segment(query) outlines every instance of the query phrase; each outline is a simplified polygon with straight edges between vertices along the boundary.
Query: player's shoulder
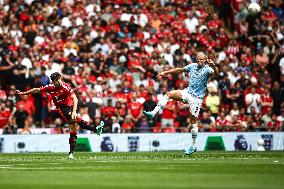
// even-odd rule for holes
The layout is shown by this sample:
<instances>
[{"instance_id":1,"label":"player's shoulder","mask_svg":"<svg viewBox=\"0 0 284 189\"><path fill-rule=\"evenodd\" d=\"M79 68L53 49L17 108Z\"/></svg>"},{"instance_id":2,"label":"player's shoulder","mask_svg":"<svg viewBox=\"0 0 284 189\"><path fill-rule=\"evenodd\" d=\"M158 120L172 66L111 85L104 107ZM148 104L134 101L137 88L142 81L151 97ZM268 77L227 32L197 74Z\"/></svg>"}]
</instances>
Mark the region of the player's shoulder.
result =
<instances>
[{"instance_id":1,"label":"player's shoulder","mask_svg":"<svg viewBox=\"0 0 284 189\"><path fill-rule=\"evenodd\" d=\"M73 92L73 90L70 84L63 82L61 82L61 84L62 88L70 92Z\"/></svg>"},{"instance_id":2,"label":"player's shoulder","mask_svg":"<svg viewBox=\"0 0 284 189\"><path fill-rule=\"evenodd\" d=\"M189 66L193 67L199 65L196 63L190 63L185 66Z\"/></svg>"},{"instance_id":3,"label":"player's shoulder","mask_svg":"<svg viewBox=\"0 0 284 189\"><path fill-rule=\"evenodd\" d=\"M213 68L206 64L204 67L204 69L208 70L210 73L214 72Z\"/></svg>"},{"instance_id":4,"label":"player's shoulder","mask_svg":"<svg viewBox=\"0 0 284 189\"><path fill-rule=\"evenodd\" d=\"M197 67L197 63L191 63L187 65L184 67L184 70L188 71L193 70L191 69Z\"/></svg>"},{"instance_id":5,"label":"player's shoulder","mask_svg":"<svg viewBox=\"0 0 284 189\"><path fill-rule=\"evenodd\" d=\"M210 69L211 67L207 64L205 64L204 68L206 69Z\"/></svg>"},{"instance_id":6,"label":"player's shoulder","mask_svg":"<svg viewBox=\"0 0 284 189\"><path fill-rule=\"evenodd\" d=\"M65 82L61 82L61 85L65 87L70 87L71 89L71 85Z\"/></svg>"}]
</instances>

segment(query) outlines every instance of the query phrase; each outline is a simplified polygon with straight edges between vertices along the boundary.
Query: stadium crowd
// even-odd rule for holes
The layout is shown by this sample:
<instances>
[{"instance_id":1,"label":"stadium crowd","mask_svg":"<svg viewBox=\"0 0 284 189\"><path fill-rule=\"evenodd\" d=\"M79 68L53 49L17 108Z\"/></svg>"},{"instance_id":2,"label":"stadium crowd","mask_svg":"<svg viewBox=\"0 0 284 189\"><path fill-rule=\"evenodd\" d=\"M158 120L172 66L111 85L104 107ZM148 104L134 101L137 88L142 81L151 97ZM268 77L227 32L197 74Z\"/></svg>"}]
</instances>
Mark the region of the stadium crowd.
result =
<instances>
[{"instance_id":1,"label":"stadium crowd","mask_svg":"<svg viewBox=\"0 0 284 189\"><path fill-rule=\"evenodd\" d=\"M284 3L280 0L264 0L261 5L262 9L260 15L249 15L247 8L249 0L212 0L208 1L188 0L162 0L158 1L146 0L105 0L101 1L91 0L24 0L0 0L0 97L1 101L0 126L5 134L14 133L20 128L22 133L30 133L31 128L52 127L54 133L64 133L68 130L56 112L49 96L45 93L27 96L15 96L15 89L24 90L49 84L49 75L54 72L62 73L64 80L74 88L80 101L79 112L85 120L96 124L102 120L106 122L105 132L188 132L189 119L188 117L189 105L174 101L170 101L162 112L152 121L148 121L141 112L152 110L161 96L171 89L184 89L187 85L187 75L170 75L159 81L155 78L158 72L175 67L182 67L195 61L196 52L205 51L216 63L220 71L220 77L211 79L208 85L208 94L204 101L200 116L199 130L204 132L255 131L284 131Z\"/></svg>"}]
</instances>

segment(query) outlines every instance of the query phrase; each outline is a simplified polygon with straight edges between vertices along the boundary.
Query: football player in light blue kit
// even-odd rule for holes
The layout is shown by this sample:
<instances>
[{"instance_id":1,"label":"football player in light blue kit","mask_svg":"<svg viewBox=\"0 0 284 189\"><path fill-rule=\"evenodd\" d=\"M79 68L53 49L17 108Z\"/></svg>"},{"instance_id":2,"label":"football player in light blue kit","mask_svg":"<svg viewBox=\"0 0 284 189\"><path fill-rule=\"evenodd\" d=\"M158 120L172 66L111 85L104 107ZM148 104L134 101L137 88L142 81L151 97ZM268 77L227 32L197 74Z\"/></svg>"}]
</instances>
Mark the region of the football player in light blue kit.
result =
<instances>
[{"instance_id":1,"label":"football player in light blue kit","mask_svg":"<svg viewBox=\"0 0 284 189\"><path fill-rule=\"evenodd\" d=\"M185 150L185 154L189 155L197 151L196 144L196 139L198 131L197 121L200 109L202 105L203 100L206 93L207 83L210 77L214 77L218 75L218 69L212 60L207 58L207 57L203 52L199 52L196 57L197 63L192 63L182 68L176 68L166 71L164 71L158 74L157 77L159 79L163 77L167 74L178 74L184 72L190 72L189 85L186 89L182 90L174 90L166 93L161 99L153 111L149 112L144 111L143 114L149 119L153 119L155 115L159 110L164 108L164 107L170 99L181 101L185 103L189 103L190 107L190 113L189 113L191 125L191 130L193 142L191 147Z\"/></svg>"}]
</instances>

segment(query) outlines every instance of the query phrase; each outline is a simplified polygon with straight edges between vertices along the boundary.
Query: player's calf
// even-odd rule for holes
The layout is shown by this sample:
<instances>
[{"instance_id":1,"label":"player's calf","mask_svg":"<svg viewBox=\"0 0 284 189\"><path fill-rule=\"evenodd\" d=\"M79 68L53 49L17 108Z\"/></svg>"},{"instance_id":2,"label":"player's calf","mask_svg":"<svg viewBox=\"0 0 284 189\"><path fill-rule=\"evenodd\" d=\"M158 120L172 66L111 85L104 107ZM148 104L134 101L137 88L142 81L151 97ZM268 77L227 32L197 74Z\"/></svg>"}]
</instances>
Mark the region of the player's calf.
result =
<instances>
[{"instance_id":1,"label":"player's calf","mask_svg":"<svg viewBox=\"0 0 284 189\"><path fill-rule=\"evenodd\" d=\"M192 145L191 147L185 150L185 155L190 155L197 151L196 144L197 137L198 133L198 128L197 123L193 124L192 125L191 131L192 137L192 141L193 139Z\"/></svg>"},{"instance_id":2,"label":"player's calf","mask_svg":"<svg viewBox=\"0 0 284 189\"><path fill-rule=\"evenodd\" d=\"M104 122L102 121L101 120L100 125L96 126L90 125L85 121L80 118L77 118L77 119L76 123L83 129L89 130L93 132L96 132L99 136L102 133L104 125Z\"/></svg>"},{"instance_id":3,"label":"player's calf","mask_svg":"<svg viewBox=\"0 0 284 189\"><path fill-rule=\"evenodd\" d=\"M196 144L196 140L198 133L198 128L197 124L192 124L192 128L191 131L193 142L192 146L195 146Z\"/></svg>"},{"instance_id":4,"label":"player's calf","mask_svg":"<svg viewBox=\"0 0 284 189\"><path fill-rule=\"evenodd\" d=\"M70 135L69 142L70 148L69 155L72 154L72 157L76 146L77 134L77 132L72 132L71 130Z\"/></svg>"}]
</instances>

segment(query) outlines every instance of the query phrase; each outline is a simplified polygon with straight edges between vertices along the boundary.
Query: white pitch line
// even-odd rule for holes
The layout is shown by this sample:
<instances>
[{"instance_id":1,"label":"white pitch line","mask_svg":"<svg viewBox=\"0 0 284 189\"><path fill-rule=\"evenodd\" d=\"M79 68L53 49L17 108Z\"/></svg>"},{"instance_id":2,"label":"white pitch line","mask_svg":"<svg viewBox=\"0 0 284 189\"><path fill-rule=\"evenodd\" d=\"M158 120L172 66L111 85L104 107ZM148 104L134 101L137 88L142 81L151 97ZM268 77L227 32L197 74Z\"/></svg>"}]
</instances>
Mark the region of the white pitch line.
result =
<instances>
[{"instance_id":1,"label":"white pitch line","mask_svg":"<svg viewBox=\"0 0 284 189\"><path fill-rule=\"evenodd\" d=\"M0 166L0 169L18 170L77 170L75 169L79 170L83 168L80 167L49 167L51 168L45 167L12 167ZM110 166L95 166L97 167L92 167L92 169L99 168L105 168L103 169L109 168L111 170L114 168Z\"/></svg>"},{"instance_id":2,"label":"white pitch line","mask_svg":"<svg viewBox=\"0 0 284 189\"><path fill-rule=\"evenodd\" d=\"M4 167L0 166L0 169L4 169L17 170L66 170L70 169L70 170L74 168L70 167L59 167L49 168L45 168L41 167L35 168L29 167L31 168L27 167Z\"/></svg>"},{"instance_id":3,"label":"white pitch line","mask_svg":"<svg viewBox=\"0 0 284 189\"><path fill-rule=\"evenodd\" d=\"M21 163L19 164L14 164L0 165L1 166L22 166L37 165L46 165L44 164L49 165L58 165L63 163L43 163L33 164L35 163L31 164L27 163L28 164Z\"/></svg>"}]
</instances>

